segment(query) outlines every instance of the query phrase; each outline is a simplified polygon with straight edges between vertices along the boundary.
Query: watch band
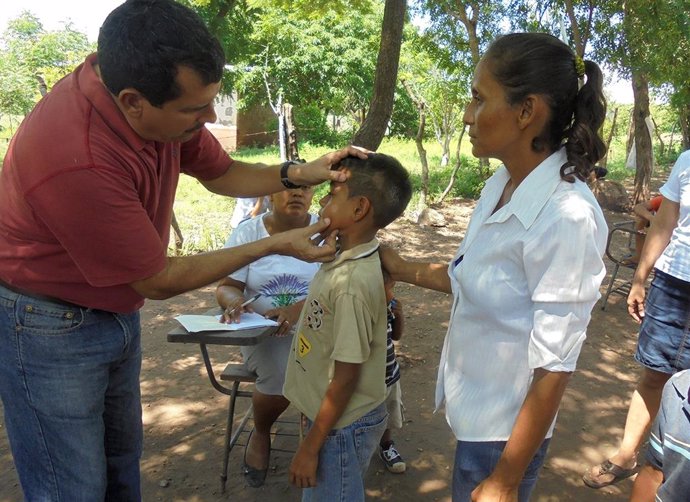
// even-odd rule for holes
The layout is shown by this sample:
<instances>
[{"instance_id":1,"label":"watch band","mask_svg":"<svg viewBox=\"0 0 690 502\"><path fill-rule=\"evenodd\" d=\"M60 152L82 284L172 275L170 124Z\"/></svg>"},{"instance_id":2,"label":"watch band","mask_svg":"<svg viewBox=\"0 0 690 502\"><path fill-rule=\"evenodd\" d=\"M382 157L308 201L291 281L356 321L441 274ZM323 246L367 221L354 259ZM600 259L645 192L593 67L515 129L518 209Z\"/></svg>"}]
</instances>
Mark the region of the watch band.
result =
<instances>
[{"instance_id":1,"label":"watch band","mask_svg":"<svg viewBox=\"0 0 690 502\"><path fill-rule=\"evenodd\" d=\"M285 161L281 166L280 171L281 182L285 188L290 189L300 188L301 186L293 183L289 180L288 175L288 169L291 165L299 163L293 160Z\"/></svg>"}]
</instances>

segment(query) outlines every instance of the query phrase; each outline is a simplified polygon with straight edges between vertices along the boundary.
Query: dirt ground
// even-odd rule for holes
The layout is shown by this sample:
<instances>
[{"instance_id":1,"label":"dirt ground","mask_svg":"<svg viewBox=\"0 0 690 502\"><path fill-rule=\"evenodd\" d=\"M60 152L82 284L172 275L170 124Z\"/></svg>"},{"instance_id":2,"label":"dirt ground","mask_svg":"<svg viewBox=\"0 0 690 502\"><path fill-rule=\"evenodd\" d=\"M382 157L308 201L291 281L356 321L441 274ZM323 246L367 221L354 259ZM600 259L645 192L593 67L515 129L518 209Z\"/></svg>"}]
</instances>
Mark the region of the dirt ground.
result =
<instances>
[{"instance_id":1,"label":"dirt ground","mask_svg":"<svg viewBox=\"0 0 690 502\"><path fill-rule=\"evenodd\" d=\"M143 493L145 501L276 501L287 502L300 500L300 492L286 483L291 453L272 452L268 479L261 489L245 487L241 474L242 446L231 451L229 476L226 493L221 493L219 479L228 398L211 388L197 346L167 343L165 334L177 325L174 316L183 313L200 313L215 305L211 288L205 288L165 301L148 301L143 310L143 349L142 392L145 434L145 448L142 464ZM632 481L596 491L585 487L579 477L589 464L600 461L613 451L623 426L629 397L639 372L633 357L638 326L628 317L623 296L612 296L606 311L601 311L601 302L595 307L587 341L561 407L558 424L542 474L531 500L538 502L605 500L627 502ZM406 330L397 352L402 365L403 400L406 406L406 425L394 435L408 468L404 475L388 474L378 457L373 459L366 482L369 501L450 501L450 483L455 443L442 412L433 414L433 396L438 362L449 315L450 297L399 283L395 291L405 306ZM439 208L450 224L442 228L419 227L406 221L396 222L382 234L381 240L396 247L407 257L448 262L462 238L474 201L454 200ZM11 458L3 422L0 420L0 502L15 502L23 499ZM211 347L211 355L218 370L229 360L239 360L238 350L225 347ZM280 436L273 446L294 450L297 438ZM607 214L610 223L625 218L618 214ZM293 432L295 426L285 425L280 429ZM239 406L244 409L247 400L241 398ZM610 275L601 287L603 294ZM295 417L294 409L286 414Z\"/></svg>"}]
</instances>

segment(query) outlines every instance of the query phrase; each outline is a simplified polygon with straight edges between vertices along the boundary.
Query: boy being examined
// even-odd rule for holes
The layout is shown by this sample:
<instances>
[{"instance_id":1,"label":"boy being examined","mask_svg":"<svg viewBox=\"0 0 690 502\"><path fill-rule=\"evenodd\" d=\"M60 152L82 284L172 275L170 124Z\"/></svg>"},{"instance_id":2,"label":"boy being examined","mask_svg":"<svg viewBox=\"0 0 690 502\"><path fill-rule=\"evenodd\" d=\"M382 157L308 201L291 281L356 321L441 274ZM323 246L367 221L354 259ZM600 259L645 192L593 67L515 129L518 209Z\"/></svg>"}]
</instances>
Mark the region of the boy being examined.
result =
<instances>
[{"instance_id":1,"label":"boy being examined","mask_svg":"<svg viewBox=\"0 0 690 502\"><path fill-rule=\"evenodd\" d=\"M286 375L284 395L306 418L306 435L293 458L290 468L290 482L304 489L302 501L356 502L364 500L363 477L387 424L385 372L387 340L387 307L376 233L402 214L410 199L412 191L408 173L395 158L375 152L364 159L344 158L336 168L349 174L346 182L331 183L330 191L321 201L320 217L331 219L329 231L338 230L339 251L335 260L322 266L312 281L294 340Z\"/></svg>"}]
</instances>

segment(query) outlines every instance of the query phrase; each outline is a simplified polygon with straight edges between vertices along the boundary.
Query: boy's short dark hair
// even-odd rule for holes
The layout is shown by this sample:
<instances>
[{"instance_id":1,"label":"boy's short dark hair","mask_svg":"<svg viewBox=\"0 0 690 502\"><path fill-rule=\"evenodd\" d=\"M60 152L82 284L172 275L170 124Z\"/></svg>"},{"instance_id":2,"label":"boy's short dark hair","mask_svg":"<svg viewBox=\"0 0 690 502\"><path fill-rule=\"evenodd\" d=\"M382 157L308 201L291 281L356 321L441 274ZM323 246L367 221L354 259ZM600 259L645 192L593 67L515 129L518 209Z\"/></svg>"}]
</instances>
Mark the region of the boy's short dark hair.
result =
<instances>
[{"instance_id":1,"label":"boy's short dark hair","mask_svg":"<svg viewBox=\"0 0 690 502\"><path fill-rule=\"evenodd\" d=\"M100 29L98 40L98 62L102 80L112 94L117 95L124 89L131 87L140 92L153 106L160 107L166 102L178 98L181 92L176 80L178 66L185 66L195 71L206 85L220 81L225 62L224 54L219 42L210 32L202 20L193 10L172 0L128 0L109 14Z\"/></svg>"},{"instance_id":2,"label":"boy's short dark hair","mask_svg":"<svg viewBox=\"0 0 690 502\"><path fill-rule=\"evenodd\" d=\"M411 198L412 188L408 172L396 158L380 153L370 153L366 159L350 156L342 160L334 169L345 167L349 169L351 173L347 183L349 196L365 196L371 203L373 210L373 220L376 228L383 228L393 221L403 213Z\"/></svg>"}]
</instances>

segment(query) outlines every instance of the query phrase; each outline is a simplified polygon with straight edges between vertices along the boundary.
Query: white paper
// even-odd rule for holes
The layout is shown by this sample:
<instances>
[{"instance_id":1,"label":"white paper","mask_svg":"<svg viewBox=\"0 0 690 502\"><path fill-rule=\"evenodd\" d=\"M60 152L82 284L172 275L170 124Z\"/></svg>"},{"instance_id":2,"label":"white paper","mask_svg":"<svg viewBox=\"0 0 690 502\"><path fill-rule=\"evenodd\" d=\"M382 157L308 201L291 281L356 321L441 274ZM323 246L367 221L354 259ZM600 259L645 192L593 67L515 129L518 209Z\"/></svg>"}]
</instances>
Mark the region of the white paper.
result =
<instances>
[{"instance_id":1,"label":"white paper","mask_svg":"<svg viewBox=\"0 0 690 502\"><path fill-rule=\"evenodd\" d=\"M278 322L266 318L259 314L252 312L243 312L240 316L240 323L224 323L220 322L221 316L193 315L181 315L174 318L189 332L218 331L234 331L262 327L278 326Z\"/></svg>"}]
</instances>

